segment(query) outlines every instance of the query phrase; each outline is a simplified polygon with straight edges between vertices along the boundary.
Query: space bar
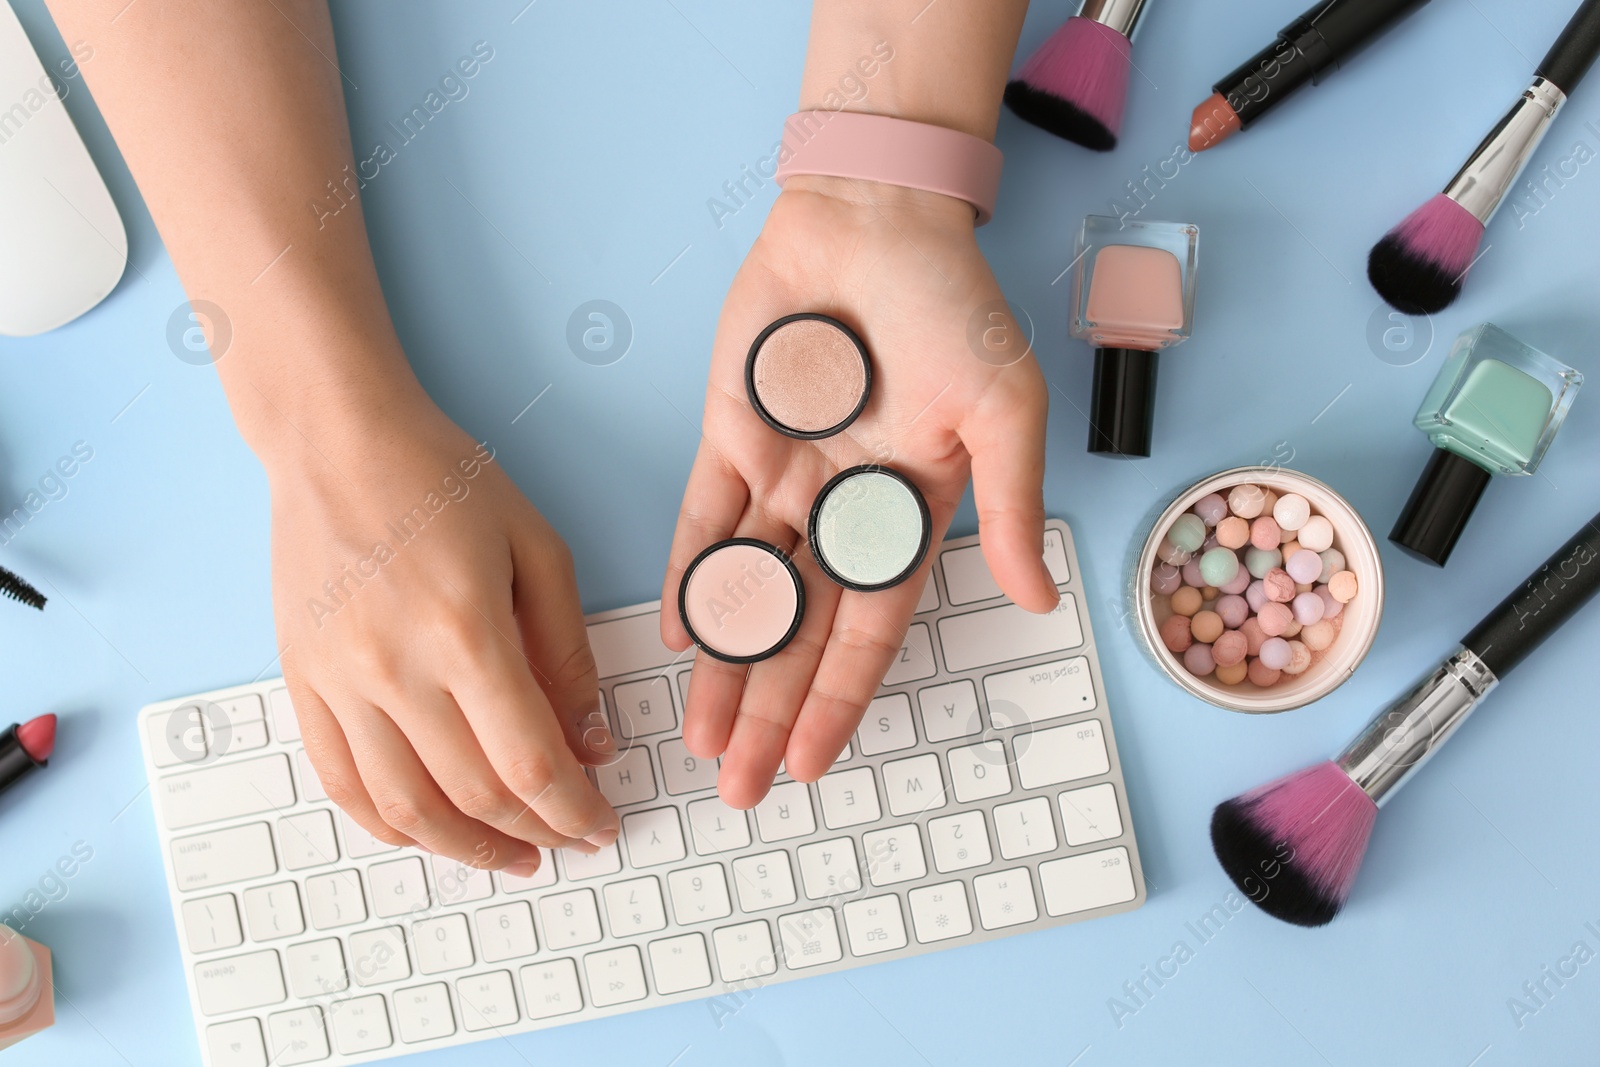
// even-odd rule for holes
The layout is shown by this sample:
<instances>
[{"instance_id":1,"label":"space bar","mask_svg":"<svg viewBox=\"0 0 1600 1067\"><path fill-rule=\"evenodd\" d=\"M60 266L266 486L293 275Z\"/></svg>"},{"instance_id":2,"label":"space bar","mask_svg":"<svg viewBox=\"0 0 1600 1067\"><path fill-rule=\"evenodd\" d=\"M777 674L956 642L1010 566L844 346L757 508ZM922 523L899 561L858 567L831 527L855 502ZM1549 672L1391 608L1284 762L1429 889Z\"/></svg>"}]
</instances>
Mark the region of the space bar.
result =
<instances>
[{"instance_id":1,"label":"space bar","mask_svg":"<svg viewBox=\"0 0 1600 1067\"><path fill-rule=\"evenodd\" d=\"M1072 649L1084 644L1075 595L1066 592L1057 608L1048 614L1038 615L1011 604L940 619L938 625L947 668L950 672L960 672L1003 662Z\"/></svg>"},{"instance_id":2,"label":"space bar","mask_svg":"<svg viewBox=\"0 0 1600 1067\"><path fill-rule=\"evenodd\" d=\"M664 667L680 660L686 665L693 662L692 650L676 654L660 641L660 613L653 610L634 615L589 624L587 628L589 643L596 661L598 677L602 679L640 671Z\"/></svg>"}]
</instances>

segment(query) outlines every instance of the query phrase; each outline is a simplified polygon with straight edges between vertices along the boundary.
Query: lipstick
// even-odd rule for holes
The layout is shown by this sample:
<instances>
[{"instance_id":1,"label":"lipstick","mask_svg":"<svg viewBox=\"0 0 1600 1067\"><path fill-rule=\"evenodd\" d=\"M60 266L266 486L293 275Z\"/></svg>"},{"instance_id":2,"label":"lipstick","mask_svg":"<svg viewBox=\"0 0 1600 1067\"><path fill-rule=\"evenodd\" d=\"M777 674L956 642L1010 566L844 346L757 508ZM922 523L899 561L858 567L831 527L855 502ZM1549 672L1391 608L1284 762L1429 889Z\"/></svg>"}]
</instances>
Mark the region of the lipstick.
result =
<instances>
[{"instance_id":1,"label":"lipstick","mask_svg":"<svg viewBox=\"0 0 1600 1067\"><path fill-rule=\"evenodd\" d=\"M35 769L46 766L55 746L57 722L56 714L44 714L20 725L13 724L0 733L0 793L4 791Z\"/></svg>"}]
</instances>

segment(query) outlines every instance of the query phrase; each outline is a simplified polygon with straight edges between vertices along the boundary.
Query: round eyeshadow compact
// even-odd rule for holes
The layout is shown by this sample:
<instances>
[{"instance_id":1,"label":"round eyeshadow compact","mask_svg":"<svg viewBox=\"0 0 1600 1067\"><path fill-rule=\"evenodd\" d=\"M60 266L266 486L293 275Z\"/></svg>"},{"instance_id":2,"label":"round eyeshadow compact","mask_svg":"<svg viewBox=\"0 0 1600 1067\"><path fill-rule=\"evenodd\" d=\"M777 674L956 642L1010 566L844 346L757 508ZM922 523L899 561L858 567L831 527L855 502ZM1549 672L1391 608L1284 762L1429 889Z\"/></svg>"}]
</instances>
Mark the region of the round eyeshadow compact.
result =
<instances>
[{"instance_id":1,"label":"round eyeshadow compact","mask_svg":"<svg viewBox=\"0 0 1600 1067\"><path fill-rule=\"evenodd\" d=\"M864 342L844 323L823 314L803 313L782 317L765 328L751 346L745 368L746 389L754 409L771 428L787 436L805 440L823 439L843 431L860 415L869 397L872 379L871 363Z\"/></svg>"},{"instance_id":2,"label":"round eyeshadow compact","mask_svg":"<svg viewBox=\"0 0 1600 1067\"><path fill-rule=\"evenodd\" d=\"M678 604L680 616L693 642L710 656L729 663L752 663L769 658L787 645L797 631L804 614L804 586L792 562L780 549L766 542L750 538L733 538L710 545L691 562L680 586Z\"/></svg>"},{"instance_id":3,"label":"round eyeshadow compact","mask_svg":"<svg viewBox=\"0 0 1600 1067\"><path fill-rule=\"evenodd\" d=\"M867 592L890 588L906 580L917 570L926 555L931 537L931 520L926 502L915 486L903 475L884 466L866 465L843 470L822 488L809 515L808 534L811 550L822 570L836 583L851 590Z\"/></svg>"}]
</instances>

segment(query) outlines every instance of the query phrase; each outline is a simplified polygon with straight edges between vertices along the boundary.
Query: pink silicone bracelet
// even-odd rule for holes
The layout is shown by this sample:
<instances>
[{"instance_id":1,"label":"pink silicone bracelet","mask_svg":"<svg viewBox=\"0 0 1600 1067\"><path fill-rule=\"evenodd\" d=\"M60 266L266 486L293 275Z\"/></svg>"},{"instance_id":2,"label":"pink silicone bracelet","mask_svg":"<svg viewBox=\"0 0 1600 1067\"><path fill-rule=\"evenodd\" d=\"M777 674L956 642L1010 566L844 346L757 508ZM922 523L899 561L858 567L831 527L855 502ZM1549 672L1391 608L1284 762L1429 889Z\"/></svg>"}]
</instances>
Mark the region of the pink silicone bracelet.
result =
<instances>
[{"instance_id":1,"label":"pink silicone bracelet","mask_svg":"<svg viewBox=\"0 0 1600 1067\"><path fill-rule=\"evenodd\" d=\"M780 187L790 175L805 174L870 180L947 195L970 203L976 214L977 226L989 222L998 193L1003 155L994 145L970 134L938 126L896 118L852 112L822 110L797 112L786 120L776 179Z\"/></svg>"}]
</instances>

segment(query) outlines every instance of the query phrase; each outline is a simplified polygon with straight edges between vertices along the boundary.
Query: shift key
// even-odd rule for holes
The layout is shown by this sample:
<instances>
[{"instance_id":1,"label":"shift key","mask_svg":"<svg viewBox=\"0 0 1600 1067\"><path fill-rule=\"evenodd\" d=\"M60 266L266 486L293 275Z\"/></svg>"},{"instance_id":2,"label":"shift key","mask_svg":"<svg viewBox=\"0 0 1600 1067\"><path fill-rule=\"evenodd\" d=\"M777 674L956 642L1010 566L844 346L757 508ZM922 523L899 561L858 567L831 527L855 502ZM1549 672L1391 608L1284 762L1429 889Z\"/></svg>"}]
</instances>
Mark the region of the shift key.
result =
<instances>
[{"instance_id":1,"label":"shift key","mask_svg":"<svg viewBox=\"0 0 1600 1067\"><path fill-rule=\"evenodd\" d=\"M947 617L939 620L938 625L948 671L957 672L1079 647L1084 643L1075 594L1064 593L1057 607L1047 614L1038 615L1012 604Z\"/></svg>"},{"instance_id":2,"label":"shift key","mask_svg":"<svg viewBox=\"0 0 1600 1067\"><path fill-rule=\"evenodd\" d=\"M167 829L177 829L280 809L294 803L295 796L287 757L281 753L263 757L214 765L204 769L160 778L156 786L156 794Z\"/></svg>"}]
</instances>

